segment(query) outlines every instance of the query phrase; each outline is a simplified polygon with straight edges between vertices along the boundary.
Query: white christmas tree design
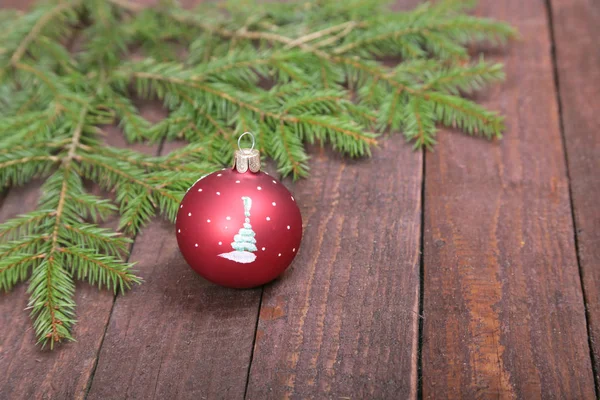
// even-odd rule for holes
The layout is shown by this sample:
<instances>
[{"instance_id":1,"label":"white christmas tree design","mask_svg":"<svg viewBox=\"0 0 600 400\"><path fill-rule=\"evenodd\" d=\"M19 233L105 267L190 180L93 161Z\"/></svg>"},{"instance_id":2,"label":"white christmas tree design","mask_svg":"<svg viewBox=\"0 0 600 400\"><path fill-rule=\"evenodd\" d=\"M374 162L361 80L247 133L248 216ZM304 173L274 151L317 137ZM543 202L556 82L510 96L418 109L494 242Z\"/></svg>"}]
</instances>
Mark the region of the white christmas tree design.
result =
<instances>
[{"instance_id":1,"label":"white christmas tree design","mask_svg":"<svg viewBox=\"0 0 600 400\"><path fill-rule=\"evenodd\" d=\"M231 252L219 254L219 256L239 263L251 263L256 259L256 255L252 253L257 251L255 234L250 223L250 212L252 201L250 197L244 196L242 199L244 206L245 221L242 228L239 229L238 233L234 237L234 242L231 243L231 247L235 250Z\"/></svg>"}]
</instances>

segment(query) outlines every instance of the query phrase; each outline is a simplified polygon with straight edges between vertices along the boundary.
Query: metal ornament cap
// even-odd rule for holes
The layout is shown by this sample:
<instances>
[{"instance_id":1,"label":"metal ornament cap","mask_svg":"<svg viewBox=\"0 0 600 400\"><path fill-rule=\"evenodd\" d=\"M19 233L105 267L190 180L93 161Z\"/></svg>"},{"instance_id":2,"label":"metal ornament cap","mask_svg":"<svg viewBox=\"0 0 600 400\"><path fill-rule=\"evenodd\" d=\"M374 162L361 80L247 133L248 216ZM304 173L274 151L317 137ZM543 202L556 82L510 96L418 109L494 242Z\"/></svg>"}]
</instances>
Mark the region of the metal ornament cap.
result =
<instances>
[{"instance_id":1,"label":"metal ornament cap","mask_svg":"<svg viewBox=\"0 0 600 400\"><path fill-rule=\"evenodd\" d=\"M254 149L241 149L235 151L234 162L234 168L240 173L244 173L249 170L254 173L259 172L261 167L260 154L258 150Z\"/></svg>"},{"instance_id":2,"label":"metal ornament cap","mask_svg":"<svg viewBox=\"0 0 600 400\"><path fill-rule=\"evenodd\" d=\"M258 150L254 149L255 143L255 139L254 135L250 132L244 132L238 139L238 146L239 150L236 150L234 156L234 168L240 173L244 173L249 170L254 173L259 172L261 167L260 154ZM242 149L240 144L241 140L245 135L250 135L252 141L252 145L250 149Z\"/></svg>"}]
</instances>

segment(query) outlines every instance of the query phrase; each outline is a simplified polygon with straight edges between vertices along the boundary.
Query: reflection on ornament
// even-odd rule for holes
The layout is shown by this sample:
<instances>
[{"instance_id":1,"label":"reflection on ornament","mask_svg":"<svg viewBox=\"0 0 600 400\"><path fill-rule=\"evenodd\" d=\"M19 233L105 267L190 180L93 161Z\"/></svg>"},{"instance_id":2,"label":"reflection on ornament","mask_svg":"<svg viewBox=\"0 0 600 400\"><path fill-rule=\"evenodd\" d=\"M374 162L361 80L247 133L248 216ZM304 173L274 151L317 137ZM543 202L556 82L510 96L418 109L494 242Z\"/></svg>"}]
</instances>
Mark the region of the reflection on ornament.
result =
<instances>
[{"instance_id":1,"label":"reflection on ornament","mask_svg":"<svg viewBox=\"0 0 600 400\"><path fill-rule=\"evenodd\" d=\"M242 199L244 206L245 221L242 227L234 237L234 241L230 246L235 250L231 252L219 254L219 256L239 263L251 263L256 259L256 255L252 253L257 251L256 244L255 234L250 223L250 212L252 201L250 197L244 196Z\"/></svg>"}]
</instances>

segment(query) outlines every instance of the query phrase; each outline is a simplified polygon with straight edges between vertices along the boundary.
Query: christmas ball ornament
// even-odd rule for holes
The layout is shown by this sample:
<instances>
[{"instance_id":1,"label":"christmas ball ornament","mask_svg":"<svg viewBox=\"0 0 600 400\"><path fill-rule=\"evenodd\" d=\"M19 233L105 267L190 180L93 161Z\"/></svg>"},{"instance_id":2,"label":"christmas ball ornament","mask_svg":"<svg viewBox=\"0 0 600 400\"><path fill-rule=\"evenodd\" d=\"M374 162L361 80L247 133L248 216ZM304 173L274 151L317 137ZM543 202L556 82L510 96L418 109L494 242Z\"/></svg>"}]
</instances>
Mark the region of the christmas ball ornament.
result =
<instances>
[{"instance_id":1,"label":"christmas ball ornament","mask_svg":"<svg viewBox=\"0 0 600 400\"><path fill-rule=\"evenodd\" d=\"M280 182L260 170L260 154L254 147L254 139L252 135L252 148L236 150L234 168L217 171L198 180L187 192L182 201L177 215L176 230L178 245L186 261L196 272L213 283L234 288L246 288L255 287L271 281L280 275L291 263L299 249L302 235L302 221L300 212L293 196Z\"/></svg>"}]
</instances>

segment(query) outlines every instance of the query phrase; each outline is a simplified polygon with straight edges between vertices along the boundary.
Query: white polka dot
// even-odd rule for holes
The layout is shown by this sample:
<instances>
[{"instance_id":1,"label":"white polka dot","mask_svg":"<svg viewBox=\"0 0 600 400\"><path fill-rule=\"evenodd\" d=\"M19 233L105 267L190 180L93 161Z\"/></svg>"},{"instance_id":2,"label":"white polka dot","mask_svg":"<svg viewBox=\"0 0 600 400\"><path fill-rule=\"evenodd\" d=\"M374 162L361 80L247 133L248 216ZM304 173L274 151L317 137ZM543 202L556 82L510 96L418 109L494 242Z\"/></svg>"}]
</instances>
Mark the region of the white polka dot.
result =
<instances>
[{"instance_id":1,"label":"white polka dot","mask_svg":"<svg viewBox=\"0 0 600 400\"><path fill-rule=\"evenodd\" d=\"M198 247L198 244L196 242L195 247Z\"/></svg>"},{"instance_id":2,"label":"white polka dot","mask_svg":"<svg viewBox=\"0 0 600 400\"><path fill-rule=\"evenodd\" d=\"M238 180L236 180L235 183L238 184L241 182Z\"/></svg>"},{"instance_id":3,"label":"white polka dot","mask_svg":"<svg viewBox=\"0 0 600 400\"><path fill-rule=\"evenodd\" d=\"M181 229L178 229L178 233L181 233Z\"/></svg>"},{"instance_id":4,"label":"white polka dot","mask_svg":"<svg viewBox=\"0 0 600 400\"><path fill-rule=\"evenodd\" d=\"M191 211L189 214L188 212L188 216L191 216L192 215Z\"/></svg>"},{"instance_id":5,"label":"white polka dot","mask_svg":"<svg viewBox=\"0 0 600 400\"><path fill-rule=\"evenodd\" d=\"M267 216L266 219L268 221L270 221L270 217Z\"/></svg>"},{"instance_id":6,"label":"white polka dot","mask_svg":"<svg viewBox=\"0 0 600 400\"><path fill-rule=\"evenodd\" d=\"M201 187L199 190L198 188L198 192L202 192L202 191Z\"/></svg>"},{"instance_id":7,"label":"white polka dot","mask_svg":"<svg viewBox=\"0 0 600 400\"><path fill-rule=\"evenodd\" d=\"M262 247L262 251L265 251L267 249L264 247Z\"/></svg>"},{"instance_id":8,"label":"white polka dot","mask_svg":"<svg viewBox=\"0 0 600 400\"><path fill-rule=\"evenodd\" d=\"M259 190L261 190L263 189L259 186L258 185L257 190L261 191Z\"/></svg>"},{"instance_id":9,"label":"white polka dot","mask_svg":"<svg viewBox=\"0 0 600 400\"><path fill-rule=\"evenodd\" d=\"M231 220L231 218L232 217L228 216L227 215L226 220Z\"/></svg>"},{"instance_id":10,"label":"white polka dot","mask_svg":"<svg viewBox=\"0 0 600 400\"><path fill-rule=\"evenodd\" d=\"M294 197L292 195L291 197L292 201L295 201Z\"/></svg>"},{"instance_id":11,"label":"white polka dot","mask_svg":"<svg viewBox=\"0 0 600 400\"><path fill-rule=\"evenodd\" d=\"M279 258L281 255L281 253L279 253L278 256Z\"/></svg>"},{"instance_id":12,"label":"white polka dot","mask_svg":"<svg viewBox=\"0 0 600 400\"><path fill-rule=\"evenodd\" d=\"M276 184L277 183L274 179L272 182Z\"/></svg>"},{"instance_id":13,"label":"white polka dot","mask_svg":"<svg viewBox=\"0 0 600 400\"><path fill-rule=\"evenodd\" d=\"M226 231L228 228L228 226L225 226Z\"/></svg>"},{"instance_id":14,"label":"white polka dot","mask_svg":"<svg viewBox=\"0 0 600 400\"><path fill-rule=\"evenodd\" d=\"M222 242L218 242L218 245L222 245Z\"/></svg>"},{"instance_id":15,"label":"white polka dot","mask_svg":"<svg viewBox=\"0 0 600 400\"><path fill-rule=\"evenodd\" d=\"M272 205L275 206L276 206L276 202L272 202Z\"/></svg>"},{"instance_id":16,"label":"white polka dot","mask_svg":"<svg viewBox=\"0 0 600 400\"><path fill-rule=\"evenodd\" d=\"M207 223L210 223L212 221L209 219L207 219Z\"/></svg>"},{"instance_id":17,"label":"white polka dot","mask_svg":"<svg viewBox=\"0 0 600 400\"><path fill-rule=\"evenodd\" d=\"M289 231L291 229L289 225L288 224L287 228Z\"/></svg>"},{"instance_id":18,"label":"white polka dot","mask_svg":"<svg viewBox=\"0 0 600 400\"><path fill-rule=\"evenodd\" d=\"M220 196L220 192L216 192L216 194Z\"/></svg>"},{"instance_id":19,"label":"white polka dot","mask_svg":"<svg viewBox=\"0 0 600 400\"><path fill-rule=\"evenodd\" d=\"M217 177L219 177L223 175L219 173L218 175L217 173Z\"/></svg>"},{"instance_id":20,"label":"white polka dot","mask_svg":"<svg viewBox=\"0 0 600 400\"><path fill-rule=\"evenodd\" d=\"M180 205L180 208L183 208L183 205Z\"/></svg>"},{"instance_id":21,"label":"white polka dot","mask_svg":"<svg viewBox=\"0 0 600 400\"><path fill-rule=\"evenodd\" d=\"M293 252L297 251L295 250L297 249L293 248Z\"/></svg>"}]
</instances>

